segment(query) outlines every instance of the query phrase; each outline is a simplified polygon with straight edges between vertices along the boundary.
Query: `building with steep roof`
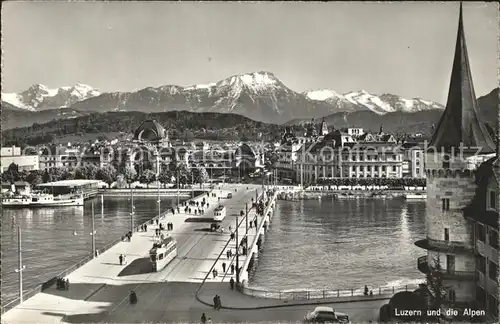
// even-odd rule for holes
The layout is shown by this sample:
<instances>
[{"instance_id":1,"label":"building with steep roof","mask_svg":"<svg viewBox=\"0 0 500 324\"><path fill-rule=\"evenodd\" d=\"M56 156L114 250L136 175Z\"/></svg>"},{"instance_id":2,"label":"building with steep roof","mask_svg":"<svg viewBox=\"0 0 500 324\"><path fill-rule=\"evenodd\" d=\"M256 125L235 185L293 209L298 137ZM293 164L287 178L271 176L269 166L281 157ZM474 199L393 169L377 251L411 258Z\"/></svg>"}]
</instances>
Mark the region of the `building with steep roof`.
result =
<instances>
[{"instance_id":1,"label":"building with steep roof","mask_svg":"<svg viewBox=\"0 0 500 324\"><path fill-rule=\"evenodd\" d=\"M452 307L457 310L461 307L465 307L476 298L476 259L474 253L474 234L471 228L471 222L463 217L463 209L471 203L476 193L477 186L475 175L478 165L492 156L487 153L495 152L494 143L483 124L479 121L475 96L465 40L462 4L460 4L457 39L446 108L434 132L430 145L425 154L425 162L427 182L426 221L427 237L414 243L419 247L425 249L427 253L418 259L418 269L426 274L442 278L446 290L448 307ZM428 288L432 300L436 294L432 289L433 283L428 281Z\"/></svg>"}]
</instances>

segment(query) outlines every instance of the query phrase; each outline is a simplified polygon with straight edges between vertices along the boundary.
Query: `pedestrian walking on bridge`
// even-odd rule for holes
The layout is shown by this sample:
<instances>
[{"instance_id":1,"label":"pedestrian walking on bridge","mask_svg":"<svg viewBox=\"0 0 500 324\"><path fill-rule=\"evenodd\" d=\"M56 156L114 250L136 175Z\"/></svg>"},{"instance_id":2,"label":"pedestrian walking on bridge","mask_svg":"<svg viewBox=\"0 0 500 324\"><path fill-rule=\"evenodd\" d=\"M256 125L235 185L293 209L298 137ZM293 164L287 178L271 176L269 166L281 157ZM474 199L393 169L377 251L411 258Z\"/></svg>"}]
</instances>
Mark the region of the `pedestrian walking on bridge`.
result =
<instances>
[{"instance_id":1,"label":"pedestrian walking on bridge","mask_svg":"<svg viewBox=\"0 0 500 324\"><path fill-rule=\"evenodd\" d=\"M230 286L231 290L234 290L234 286L235 282L233 278L234 277L231 277L230 282Z\"/></svg>"},{"instance_id":2,"label":"pedestrian walking on bridge","mask_svg":"<svg viewBox=\"0 0 500 324\"><path fill-rule=\"evenodd\" d=\"M123 265L123 256L124 255L120 254L119 259L120 265Z\"/></svg>"},{"instance_id":3,"label":"pedestrian walking on bridge","mask_svg":"<svg viewBox=\"0 0 500 324\"><path fill-rule=\"evenodd\" d=\"M204 324L206 323L207 319L205 313L203 313L201 317L201 323Z\"/></svg>"},{"instance_id":4,"label":"pedestrian walking on bridge","mask_svg":"<svg viewBox=\"0 0 500 324\"><path fill-rule=\"evenodd\" d=\"M226 271L226 264L224 261L222 264L223 273L227 272Z\"/></svg>"}]
</instances>

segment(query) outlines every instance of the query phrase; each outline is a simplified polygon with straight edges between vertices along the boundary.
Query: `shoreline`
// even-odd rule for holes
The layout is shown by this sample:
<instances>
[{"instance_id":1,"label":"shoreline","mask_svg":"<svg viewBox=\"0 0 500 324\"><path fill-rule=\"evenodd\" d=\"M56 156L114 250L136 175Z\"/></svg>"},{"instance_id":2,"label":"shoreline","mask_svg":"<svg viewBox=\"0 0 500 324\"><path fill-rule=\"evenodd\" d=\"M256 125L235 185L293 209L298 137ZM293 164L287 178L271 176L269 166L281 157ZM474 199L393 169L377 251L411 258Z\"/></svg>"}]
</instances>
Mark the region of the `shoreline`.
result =
<instances>
[{"instance_id":1,"label":"shoreline","mask_svg":"<svg viewBox=\"0 0 500 324\"><path fill-rule=\"evenodd\" d=\"M302 191L290 192L283 191L279 193L278 200L293 200L316 199L320 199L323 197L331 197L334 199L342 200L349 199L384 199L405 198L406 195L411 194L421 196L421 198L411 199L409 200L421 201L425 201L426 197L426 190L411 190L413 191L384 189L382 190L306 190Z\"/></svg>"}]
</instances>

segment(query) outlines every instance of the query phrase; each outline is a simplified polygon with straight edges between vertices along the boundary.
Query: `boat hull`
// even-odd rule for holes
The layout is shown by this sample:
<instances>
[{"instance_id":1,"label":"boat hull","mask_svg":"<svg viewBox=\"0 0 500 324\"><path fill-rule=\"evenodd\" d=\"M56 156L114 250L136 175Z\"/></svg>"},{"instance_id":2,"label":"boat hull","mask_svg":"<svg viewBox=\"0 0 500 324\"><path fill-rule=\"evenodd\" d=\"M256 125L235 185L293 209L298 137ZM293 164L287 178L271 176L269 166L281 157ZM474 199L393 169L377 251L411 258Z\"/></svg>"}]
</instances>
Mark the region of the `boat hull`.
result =
<instances>
[{"instance_id":1,"label":"boat hull","mask_svg":"<svg viewBox=\"0 0 500 324\"><path fill-rule=\"evenodd\" d=\"M57 207L80 206L84 205L84 199L69 199L67 200L63 200L43 202L3 202L2 205L3 208L39 208L50 207L52 208Z\"/></svg>"}]
</instances>

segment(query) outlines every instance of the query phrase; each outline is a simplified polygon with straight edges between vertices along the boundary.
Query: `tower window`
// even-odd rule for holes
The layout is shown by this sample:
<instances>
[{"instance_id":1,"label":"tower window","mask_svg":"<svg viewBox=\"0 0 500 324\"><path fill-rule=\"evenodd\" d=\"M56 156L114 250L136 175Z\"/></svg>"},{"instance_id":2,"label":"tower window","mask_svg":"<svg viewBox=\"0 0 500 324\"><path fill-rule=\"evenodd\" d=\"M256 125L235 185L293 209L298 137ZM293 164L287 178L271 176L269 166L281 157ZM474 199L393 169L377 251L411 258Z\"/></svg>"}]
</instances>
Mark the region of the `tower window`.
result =
<instances>
[{"instance_id":1,"label":"tower window","mask_svg":"<svg viewBox=\"0 0 500 324\"><path fill-rule=\"evenodd\" d=\"M443 158L442 167L444 169L449 169L450 167L450 160L449 156L445 155Z\"/></svg>"},{"instance_id":2,"label":"tower window","mask_svg":"<svg viewBox=\"0 0 500 324\"><path fill-rule=\"evenodd\" d=\"M442 211L449 211L450 209L450 199L448 198L443 198L442 201Z\"/></svg>"},{"instance_id":3,"label":"tower window","mask_svg":"<svg viewBox=\"0 0 500 324\"><path fill-rule=\"evenodd\" d=\"M493 190L489 192L489 208L495 210L496 210L496 203L497 195L495 191Z\"/></svg>"},{"instance_id":4,"label":"tower window","mask_svg":"<svg viewBox=\"0 0 500 324\"><path fill-rule=\"evenodd\" d=\"M445 241L449 241L449 230L450 229L446 228L444 230L444 239Z\"/></svg>"}]
</instances>

